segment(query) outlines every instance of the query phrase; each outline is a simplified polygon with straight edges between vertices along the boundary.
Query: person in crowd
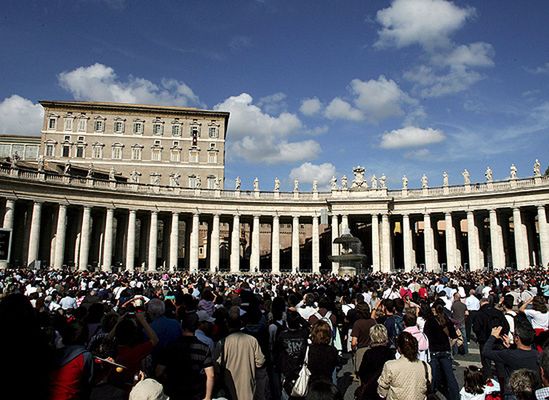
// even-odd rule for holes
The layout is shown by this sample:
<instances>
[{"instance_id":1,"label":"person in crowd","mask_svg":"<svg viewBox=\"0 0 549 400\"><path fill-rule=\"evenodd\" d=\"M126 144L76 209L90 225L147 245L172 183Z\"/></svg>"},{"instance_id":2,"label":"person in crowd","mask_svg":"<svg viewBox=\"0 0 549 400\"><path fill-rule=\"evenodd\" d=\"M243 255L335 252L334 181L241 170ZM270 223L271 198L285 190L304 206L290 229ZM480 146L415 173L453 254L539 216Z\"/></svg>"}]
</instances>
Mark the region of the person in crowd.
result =
<instances>
[{"instance_id":1,"label":"person in crowd","mask_svg":"<svg viewBox=\"0 0 549 400\"><path fill-rule=\"evenodd\" d=\"M304 400L343 400L343 396L336 385L335 385L329 381L324 381L320 380L311 383L307 394Z\"/></svg>"},{"instance_id":2,"label":"person in crowd","mask_svg":"<svg viewBox=\"0 0 549 400\"><path fill-rule=\"evenodd\" d=\"M163 386L157 381L153 379L149 378L144 378L137 383L132 389L129 395L129 400L169 400L170 398L164 393Z\"/></svg>"},{"instance_id":3,"label":"person in crowd","mask_svg":"<svg viewBox=\"0 0 549 400\"><path fill-rule=\"evenodd\" d=\"M390 400L424 400L427 392L429 382L431 381L431 369L428 364L417 359L418 348L417 341L409 332L402 332L396 340L398 352L402 355L399 359L387 361L384 365L380 376L378 380L378 387L377 392L380 397Z\"/></svg>"},{"instance_id":4,"label":"person in crowd","mask_svg":"<svg viewBox=\"0 0 549 400\"><path fill-rule=\"evenodd\" d=\"M535 331L537 336L548 330L549 320L549 314L546 301L543 296L538 295L530 298L523 303L519 311L524 313L527 317ZM527 308L531 304L532 308Z\"/></svg>"},{"instance_id":5,"label":"person in crowd","mask_svg":"<svg viewBox=\"0 0 549 400\"><path fill-rule=\"evenodd\" d=\"M460 392L460 400L485 400L487 396L491 396L492 398L499 397L500 391L500 387L497 381L492 379L486 380L484 378L481 369L473 365L470 365L464 369L464 385Z\"/></svg>"},{"instance_id":6,"label":"person in crowd","mask_svg":"<svg viewBox=\"0 0 549 400\"><path fill-rule=\"evenodd\" d=\"M357 400L376 400L380 398L377 393L378 385L378 380L381 374L384 365L387 361L395 359L395 349L390 348L388 344L388 337L387 330L383 324L377 324L370 328L369 337L370 335L370 343L369 347L364 354L359 369L358 374L361 383L357 391L356 396Z\"/></svg>"},{"instance_id":7,"label":"person in crowd","mask_svg":"<svg viewBox=\"0 0 549 400\"><path fill-rule=\"evenodd\" d=\"M539 361L539 367L541 382L541 388L536 391L536 400L549 400L549 346L546 346L543 351Z\"/></svg>"},{"instance_id":8,"label":"person in crowd","mask_svg":"<svg viewBox=\"0 0 549 400\"><path fill-rule=\"evenodd\" d=\"M452 319L456 327L461 333L462 338L463 342L463 354L468 354L468 339L466 330L465 321L468 315L467 307L461 300L461 298L458 292L453 294L453 301L451 307Z\"/></svg>"},{"instance_id":9,"label":"person in crowd","mask_svg":"<svg viewBox=\"0 0 549 400\"><path fill-rule=\"evenodd\" d=\"M514 297L510 294L501 297L500 303L503 309L504 315L509 325L509 340L510 344L514 344L514 335L515 331L514 326L514 320L517 314L513 309L514 301Z\"/></svg>"},{"instance_id":10,"label":"person in crowd","mask_svg":"<svg viewBox=\"0 0 549 400\"><path fill-rule=\"evenodd\" d=\"M311 343L309 347L308 360L308 366L311 373L310 380L312 382L318 380L325 380L334 382L334 373L339 362L338 357L338 352L331 343L332 339L332 330L328 322L321 319L313 324L311 328Z\"/></svg>"},{"instance_id":11,"label":"person in crowd","mask_svg":"<svg viewBox=\"0 0 549 400\"><path fill-rule=\"evenodd\" d=\"M509 384L511 391L516 398L516 400L536 400L536 392L539 388L541 384L539 379L539 375L535 372L531 370L527 369L520 369L513 372L510 377Z\"/></svg>"},{"instance_id":12,"label":"person in crowd","mask_svg":"<svg viewBox=\"0 0 549 400\"><path fill-rule=\"evenodd\" d=\"M468 343L471 340L472 322L474 319L476 314L480 308L480 302L475 293L475 289L470 289L469 296L465 299L465 303L467 308L468 314L465 321L466 323L466 336Z\"/></svg>"},{"instance_id":13,"label":"person in crowd","mask_svg":"<svg viewBox=\"0 0 549 400\"><path fill-rule=\"evenodd\" d=\"M410 333L418 342L418 359L428 362L430 360L429 351L429 342L427 336L422 332L421 332L417 326L417 318L415 314L409 312L405 314L403 319L405 328L404 331Z\"/></svg>"},{"instance_id":14,"label":"person in crowd","mask_svg":"<svg viewBox=\"0 0 549 400\"><path fill-rule=\"evenodd\" d=\"M172 344L181 336L182 332L180 324L174 319L166 317L165 313L166 309L163 301L157 298L152 298L147 304L147 313L151 320L150 325L158 337L158 344L155 349L153 354L155 355L166 347Z\"/></svg>"},{"instance_id":15,"label":"person in crowd","mask_svg":"<svg viewBox=\"0 0 549 400\"><path fill-rule=\"evenodd\" d=\"M351 344L355 352L354 357L355 374L357 374L362 362L363 355L370 346L370 329L377 324L375 320L371 318L371 313L369 307L366 303L359 303L356 308L356 320L352 327L351 336L352 339Z\"/></svg>"}]
</instances>

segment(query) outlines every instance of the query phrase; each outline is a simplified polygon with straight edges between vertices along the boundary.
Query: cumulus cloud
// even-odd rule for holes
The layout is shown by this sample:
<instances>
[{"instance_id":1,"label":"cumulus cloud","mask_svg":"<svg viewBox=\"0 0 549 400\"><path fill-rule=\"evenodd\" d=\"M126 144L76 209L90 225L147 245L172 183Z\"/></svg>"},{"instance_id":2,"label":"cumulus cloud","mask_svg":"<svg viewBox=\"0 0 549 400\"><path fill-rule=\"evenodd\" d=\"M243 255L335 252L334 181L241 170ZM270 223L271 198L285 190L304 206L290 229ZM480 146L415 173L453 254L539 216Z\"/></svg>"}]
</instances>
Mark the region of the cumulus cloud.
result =
<instances>
[{"instance_id":1,"label":"cumulus cloud","mask_svg":"<svg viewBox=\"0 0 549 400\"><path fill-rule=\"evenodd\" d=\"M318 98L314 97L315 98L310 98L302 100L301 104L300 109L299 109L301 113L307 116L311 116L316 114L319 113L322 107L322 104Z\"/></svg>"},{"instance_id":2,"label":"cumulus cloud","mask_svg":"<svg viewBox=\"0 0 549 400\"><path fill-rule=\"evenodd\" d=\"M440 97L446 95L458 93L467 89L475 83L484 78L479 72L462 67L458 67L452 68L445 72L439 72L431 67L423 65L404 73L404 77L408 80L416 84L415 90L418 90L423 97Z\"/></svg>"},{"instance_id":3,"label":"cumulus cloud","mask_svg":"<svg viewBox=\"0 0 549 400\"><path fill-rule=\"evenodd\" d=\"M324 115L329 119L335 120L336 119L342 119L354 121L360 121L364 119L364 116L361 110L356 109L352 105L338 97L336 97L329 103L324 112Z\"/></svg>"},{"instance_id":4,"label":"cumulus cloud","mask_svg":"<svg viewBox=\"0 0 549 400\"><path fill-rule=\"evenodd\" d=\"M536 67L537 68L526 68L527 71L533 74L549 74L549 62L546 62L544 65Z\"/></svg>"},{"instance_id":5,"label":"cumulus cloud","mask_svg":"<svg viewBox=\"0 0 549 400\"><path fill-rule=\"evenodd\" d=\"M446 138L443 132L439 130L431 128L424 129L417 127L410 126L384 133L381 140L380 147L388 149L411 147L418 147L440 142Z\"/></svg>"},{"instance_id":6,"label":"cumulus cloud","mask_svg":"<svg viewBox=\"0 0 549 400\"><path fill-rule=\"evenodd\" d=\"M493 57L495 52L491 44L483 42L477 42L467 45L461 45L455 48L447 55L442 55L438 62L454 67L490 67L494 65Z\"/></svg>"},{"instance_id":7,"label":"cumulus cloud","mask_svg":"<svg viewBox=\"0 0 549 400\"><path fill-rule=\"evenodd\" d=\"M256 105L266 112L270 114L275 114L280 113L286 110L287 106L285 100L287 96L283 92L279 92L271 95L260 98Z\"/></svg>"},{"instance_id":8,"label":"cumulus cloud","mask_svg":"<svg viewBox=\"0 0 549 400\"><path fill-rule=\"evenodd\" d=\"M42 106L22 97L18 95L13 95L0 102L0 131L4 134L11 134L40 135L44 112Z\"/></svg>"},{"instance_id":9,"label":"cumulus cloud","mask_svg":"<svg viewBox=\"0 0 549 400\"><path fill-rule=\"evenodd\" d=\"M320 186L325 185L330 181L331 177L336 175L336 167L330 163L314 164L307 162L302 164L298 167L292 169L289 175L292 180L297 178L300 182L307 183L311 183L315 180L317 180Z\"/></svg>"},{"instance_id":10,"label":"cumulus cloud","mask_svg":"<svg viewBox=\"0 0 549 400\"><path fill-rule=\"evenodd\" d=\"M163 79L158 85L146 79L131 76L125 81L119 79L113 68L97 63L87 67L80 67L73 70L63 72L58 75L59 84L73 95L76 100L111 101L125 103L138 103L185 106L192 105L201 105L198 98L190 87L184 83L173 79Z\"/></svg>"},{"instance_id":11,"label":"cumulus cloud","mask_svg":"<svg viewBox=\"0 0 549 400\"><path fill-rule=\"evenodd\" d=\"M444 0L394 0L390 7L377 11L376 20L382 26L378 32L379 38L375 45L377 47L385 47L394 46L398 48L416 44L428 49L449 45L449 36L463 25L467 19L472 17L475 12L473 8L460 8L452 2Z\"/></svg>"},{"instance_id":12,"label":"cumulus cloud","mask_svg":"<svg viewBox=\"0 0 549 400\"><path fill-rule=\"evenodd\" d=\"M288 140L289 136L299 134L304 128L302 122L294 113L283 112L275 116L267 113L259 105L254 104L252 96L246 93L236 96L232 96L214 106L215 110L227 111L231 113L228 137L232 154L237 157L254 162L264 162L270 164L308 160L316 158L321 150L320 145L315 140L294 141Z\"/></svg>"}]
</instances>

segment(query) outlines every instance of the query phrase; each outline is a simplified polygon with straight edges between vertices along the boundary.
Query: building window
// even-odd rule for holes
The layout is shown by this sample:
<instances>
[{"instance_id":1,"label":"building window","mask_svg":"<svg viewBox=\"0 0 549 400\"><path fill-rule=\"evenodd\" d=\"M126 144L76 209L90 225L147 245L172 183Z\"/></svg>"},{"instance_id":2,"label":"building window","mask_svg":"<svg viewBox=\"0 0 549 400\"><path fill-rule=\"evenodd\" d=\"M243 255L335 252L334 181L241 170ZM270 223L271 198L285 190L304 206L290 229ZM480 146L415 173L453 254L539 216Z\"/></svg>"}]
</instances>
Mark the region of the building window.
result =
<instances>
[{"instance_id":1,"label":"building window","mask_svg":"<svg viewBox=\"0 0 549 400\"><path fill-rule=\"evenodd\" d=\"M133 133L135 134L142 135L143 133L144 126L143 122L134 122L133 129Z\"/></svg>"},{"instance_id":2,"label":"building window","mask_svg":"<svg viewBox=\"0 0 549 400\"><path fill-rule=\"evenodd\" d=\"M84 145L78 145L76 149L76 157L79 158L84 158Z\"/></svg>"},{"instance_id":3,"label":"building window","mask_svg":"<svg viewBox=\"0 0 549 400\"><path fill-rule=\"evenodd\" d=\"M213 127L209 127L209 137L212 138L216 138L218 137L218 133L217 127L211 126Z\"/></svg>"},{"instance_id":4,"label":"building window","mask_svg":"<svg viewBox=\"0 0 549 400\"><path fill-rule=\"evenodd\" d=\"M161 161L162 159L162 149L160 148L153 148L151 154L151 160L154 161Z\"/></svg>"},{"instance_id":5,"label":"building window","mask_svg":"<svg viewBox=\"0 0 549 400\"><path fill-rule=\"evenodd\" d=\"M172 125L172 136L176 137L180 137L181 135L181 126L179 124L176 124Z\"/></svg>"},{"instance_id":6,"label":"building window","mask_svg":"<svg viewBox=\"0 0 549 400\"><path fill-rule=\"evenodd\" d=\"M94 127L94 131L97 132L103 132L104 130L104 121L102 120L95 120Z\"/></svg>"},{"instance_id":7,"label":"building window","mask_svg":"<svg viewBox=\"0 0 549 400\"><path fill-rule=\"evenodd\" d=\"M199 137L200 135L199 127L197 126L192 126L191 129L191 137Z\"/></svg>"},{"instance_id":8,"label":"building window","mask_svg":"<svg viewBox=\"0 0 549 400\"><path fill-rule=\"evenodd\" d=\"M62 153L62 157L70 157L70 144L64 144L63 146Z\"/></svg>"},{"instance_id":9,"label":"building window","mask_svg":"<svg viewBox=\"0 0 549 400\"><path fill-rule=\"evenodd\" d=\"M55 130L56 128L57 118L55 117L50 117L48 121L48 130Z\"/></svg>"},{"instance_id":10,"label":"building window","mask_svg":"<svg viewBox=\"0 0 549 400\"><path fill-rule=\"evenodd\" d=\"M189 153L189 162L194 163L198 163L198 154L199 154L197 150L190 150Z\"/></svg>"},{"instance_id":11,"label":"building window","mask_svg":"<svg viewBox=\"0 0 549 400\"><path fill-rule=\"evenodd\" d=\"M123 149L121 145L117 144L118 145L113 145L112 150L112 159L122 159L123 153Z\"/></svg>"},{"instance_id":12,"label":"building window","mask_svg":"<svg viewBox=\"0 0 549 400\"><path fill-rule=\"evenodd\" d=\"M47 143L49 144L46 144L45 152L45 156L48 157L54 157L55 153L55 144L51 143Z\"/></svg>"},{"instance_id":13,"label":"building window","mask_svg":"<svg viewBox=\"0 0 549 400\"><path fill-rule=\"evenodd\" d=\"M132 147L131 159L134 160L141 160L142 158L142 148L138 146L134 146L136 147Z\"/></svg>"},{"instance_id":14,"label":"building window","mask_svg":"<svg viewBox=\"0 0 549 400\"><path fill-rule=\"evenodd\" d=\"M73 123L73 119L68 117L66 117L64 121L64 130L67 131L72 131Z\"/></svg>"},{"instance_id":15,"label":"building window","mask_svg":"<svg viewBox=\"0 0 549 400\"><path fill-rule=\"evenodd\" d=\"M213 163L213 164L217 163L217 152L215 151L212 151L208 152L208 163Z\"/></svg>"},{"instance_id":16,"label":"building window","mask_svg":"<svg viewBox=\"0 0 549 400\"><path fill-rule=\"evenodd\" d=\"M65 135L64 137L64 141L69 142L71 141L71 136L69 135Z\"/></svg>"},{"instance_id":17,"label":"building window","mask_svg":"<svg viewBox=\"0 0 549 400\"><path fill-rule=\"evenodd\" d=\"M87 119L85 118L80 118L78 121L78 131L81 132L86 132L87 126Z\"/></svg>"},{"instance_id":18,"label":"building window","mask_svg":"<svg viewBox=\"0 0 549 400\"><path fill-rule=\"evenodd\" d=\"M161 141L159 140L154 140L154 146L159 146L161 145Z\"/></svg>"},{"instance_id":19,"label":"building window","mask_svg":"<svg viewBox=\"0 0 549 400\"><path fill-rule=\"evenodd\" d=\"M163 135L163 127L162 123L158 123L158 122L153 124L153 135Z\"/></svg>"},{"instance_id":20,"label":"building window","mask_svg":"<svg viewBox=\"0 0 549 400\"><path fill-rule=\"evenodd\" d=\"M188 179L188 187L191 188L196 188L197 179L195 175L190 175Z\"/></svg>"},{"instance_id":21,"label":"building window","mask_svg":"<svg viewBox=\"0 0 549 400\"><path fill-rule=\"evenodd\" d=\"M180 162L181 158L181 150L176 148L175 148L171 150L170 157L170 161L173 162Z\"/></svg>"},{"instance_id":22,"label":"building window","mask_svg":"<svg viewBox=\"0 0 549 400\"><path fill-rule=\"evenodd\" d=\"M103 157L103 146L98 144L96 145L94 145L93 148L92 157L95 159L102 159Z\"/></svg>"},{"instance_id":23,"label":"building window","mask_svg":"<svg viewBox=\"0 0 549 400\"><path fill-rule=\"evenodd\" d=\"M114 126L114 132L117 133L123 133L124 131L124 122L122 121L115 121Z\"/></svg>"},{"instance_id":24,"label":"building window","mask_svg":"<svg viewBox=\"0 0 549 400\"><path fill-rule=\"evenodd\" d=\"M207 188L210 189L215 189L216 176L208 176L207 179Z\"/></svg>"}]
</instances>

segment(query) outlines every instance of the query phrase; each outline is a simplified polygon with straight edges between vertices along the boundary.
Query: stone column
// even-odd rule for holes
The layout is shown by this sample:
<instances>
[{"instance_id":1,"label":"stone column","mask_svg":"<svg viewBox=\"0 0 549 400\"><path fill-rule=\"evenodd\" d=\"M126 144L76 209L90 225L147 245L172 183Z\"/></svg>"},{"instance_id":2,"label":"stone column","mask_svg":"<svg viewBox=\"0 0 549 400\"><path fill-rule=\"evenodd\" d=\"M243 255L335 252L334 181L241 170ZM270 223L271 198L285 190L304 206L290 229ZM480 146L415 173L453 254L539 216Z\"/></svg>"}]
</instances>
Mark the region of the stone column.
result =
<instances>
[{"instance_id":1,"label":"stone column","mask_svg":"<svg viewBox=\"0 0 549 400\"><path fill-rule=\"evenodd\" d=\"M151 211L150 217L149 236L148 262L147 271L156 271L157 255L158 228L158 211Z\"/></svg>"},{"instance_id":2,"label":"stone column","mask_svg":"<svg viewBox=\"0 0 549 400\"><path fill-rule=\"evenodd\" d=\"M233 215L233 225L231 235L231 244L230 267L230 273L238 273L240 269L240 219L238 214Z\"/></svg>"},{"instance_id":3,"label":"stone column","mask_svg":"<svg viewBox=\"0 0 549 400\"><path fill-rule=\"evenodd\" d=\"M7 229L13 230L14 212L15 204L15 200L11 199L7 199L6 201L6 205L2 228ZM8 262L6 261L1 261L0 264L0 269L4 269L8 267ZM13 242L13 231L12 233L12 244Z\"/></svg>"},{"instance_id":4,"label":"stone column","mask_svg":"<svg viewBox=\"0 0 549 400\"><path fill-rule=\"evenodd\" d=\"M54 269L62 269L63 265L64 257L65 246L66 228L66 218L67 206L64 204L60 204L58 211L56 232L55 239L54 261L53 266Z\"/></svg>"},{"instance_id":5,"label":"stone column","mask_svg":"<svg viewBox=\"0 0 549 400\"><path fill-rule=\"evenodd\" d=\"M379 230L379 218L377 214L372 214L372 230L371 234L372 240L372 267L374 272L380 271L380 253Z\"/></svg>"},{"instance_id":6,"label":"stone column","mask_svg":"<svg viewBox=\"0 0 549 400\"><path fill-rule=\"evenodd\" d=\"M529 264L528 259L527 240L523 226L522 221L520 208L517 207L513 209L513 217L514 235L515 245L516 261L517 269L520 270L528 268Z\"/></svg>"},{"instance_id":7,"label":"stone column","mask_svg":"<svg viewBox=\"0 0 549 400\"><path fill-rule=\"evenodd\" d=\"M252 245L250 263L250 272L254 272L259 271L260 261L260 223L258 214L253 216L252 237Z\"/></svg>"},{"instance_id":8,"label":"stone column","mask_svg":"<svg viewBox=\"0 0 549 400\"><path fill-rule=\"evenodd\" d=\"M335 213L332 216L331 227L332 236L331 234L332 245L332 250L331 255L335 256L339 255L339 245L334 243L334 240L339 237L339 234L338 229L339 231L338 217ZM332 271L333 275L338 273L339 264L335 262L332 262Z\"/></svg>"},{"instance_id":9,"label":"stone column","mask_svg":"<svg viewBox=\"0 0 549 400\"><path fill-rule=\"evenodd\" d=\"M274 274L280 274L280 230L279 215L273 216L272 229L272 236L271 240L272 240L271 250L272 272Z\"/></svg>"},{"instance_id":10,"label":"stone column","mask_svg":"<svg viewBox=\"0 0 549 400\"><path fill-rule=\"evenodd\" d=\"M209 269L212 274L219 270L220 252L220 214L214 214L213 217L212 227L210 239L209 241L210 245L210 262Z\"/></svg>"},{"instance_id":11,"label":"stone column","mask_svg":"<svg viewBox=\"0 0 549 400\"><path fill-rule=\"evenodd\" d=\"M391 251L392 244L391 235L389 217L387 213L382 213L381 230L382 235L381 246L381 268L382 272L390 272L392 267L391 256L392 258Z\"/></svg>"},{"instance_id":12,"label":"stone column","mask_svg":"<svg viewBox=\"0 0 549 400\"><path fill-rule=\"evenodd\" d=\"M172 212L171 227L170 233L169 262L169 271L172 272L176 271L178 268L178 253L179 231L179 212Z\"/></svg>"},{"instance_id":13,"label":"stone column","mask_svg":"<svg viewBox=\"0 0 549 400\"><path fill-rule=\"evenodd\" d=\"M300 256L300 250L299 245L300 247L299 236L299 216L293 216L292 229L292 243L291 241L292 249L291 253L292 255L292 272L295 273L299 272Z\"/></svg>"},{"instance_id":14,"label":"stone column","mask_svg":"<svg viewBox=\"0 0 549 400\"><path fill-rule=\"evenodd\" d=\"M495 209L490 209L489 212L490 236L490 240L492 260L492 268L505 268L505 258L503 240L502 229L498 222L497 213Z\"/></svg>"},{"instance_id":15,"label":"stone column","mask_svg":"<svg viewBox=\"0 0 549 400\"><path fill-rule=\"evenodd\" d=\"M458 265L457 260L457 252L456 231L454 226L451 212L445 212L445 233L446 255L446 262L448 271L454 271Z\"/></svg>"},{"instance_id":16,"label":"stone column","mask_svg":"<svg viewBox=\"0 0 549 400\"><path fill-rule=\"evenodd\" d=\"M192 228L190 238L190 272L198 272L199 258L199 213L194 213L192 217Z\"/></svg>"},{"instance_id":17,"label":"stone column","mask_svg":"<svg viewBox=\"0 0 549 400\"><path fill-rule=\"evenodd\" d=\"M83 208L80 241L80 250L79 263L78 267L79 271L83 271L87 270L88 265L89 251L90 241L91 219L91 206L84 206Z\"/></svg>"},{"instance_id":18,"label":"stone column","mask_svg":"<svg viewBox=\"0 0 549 400\"><path fill-rule=\"evenodd\" d=\"M409 272L413 269L412 254L412 247L413 249L412 241L410 223L409 214L403 214L403 242L404 268L405 272Z\"/></svg>"},{"instance_id":19,"label":"stone column","mask_svg":"<svg viewBox=\"0 0 549 400\"><path fill-rule=\"evenodd\" d=\"M467 211L468 250L469 254L469 270L472 271L480 269L479 248L480 244L479 243L478 229L475 222L474 211Z\"/></svg>"},{"instance_id":20,"label":"stone column","mask_svg":"<svg viewBox=\"0 0 549 400\"><path fill-rule=\"evenodd\" d=\"M113 226L114 210L111 208L107 208L106 212L105 227L104 235L103 240L104 244L103 249L103 262L102 271L112 272L112 252L113 230Z\"/></svg>"},{"instance_id":21,"label":"stone column","mask_svg":"<svg viewBox=\"0 0 549 400\"><path fill-rule=\"evenodd\" d=\"M538 217L539 233L540 243L541 263L543 267L547 267L549 264L549 225L547 219L546 211L544 205L538 205Z\"/></svg>"},{"instance_id":22,"label":"stone column","mask_svg":"<svg viewBox=\"0 0 549 400\"><path fill-rule=\"evenodd\" d=\"M320 266L319 231L319 217L314 214L312 221L312 273L320 273Z\"/></svg>"},{"instance_id":23,"label":"stone column","mask_svg":"<svg viewBox=\"0 0 549 400\"><path fill-rule=\"evenodd\" d=\"M31 223L29 239L28 252L27 265L29 266L33 263L38 260L39 253L40 233L41 214L42 206L42 202L34 202L33 207Z\"/></svg>"},{"instance_id":24,"label":"stone column","mask_svg":"<svg viewBox=\"0 0 549 400\"><path fill-rule=\"evenodd\" d=\"M343 214L341 218L341 234L346 234L350 233L349 229L348 216L349 215Z\"/></svg>"},{"instance_id":25,"label":"stone column","mask_svg":"<svg viewBox=\"0 0 549 400\"><path fill-rule=\"evenodd\" d=\"M135 265L135 240L136 218L136 210L129 210L128 222L127 233L127 242L126 261L125 265L127 271L134 271Z\"/></svg>"},{"instance_id":26,"label":"stone column","mask_svg":"<svg viewBox=\"0 0 549 400\"><path fill-rule=\"evenodd\" d=\"M429 213L424 213L424 243L425 265L425 271L434 271L434 243L433 230L431 224L431 217Z\"/></svg>"}]
</instances>

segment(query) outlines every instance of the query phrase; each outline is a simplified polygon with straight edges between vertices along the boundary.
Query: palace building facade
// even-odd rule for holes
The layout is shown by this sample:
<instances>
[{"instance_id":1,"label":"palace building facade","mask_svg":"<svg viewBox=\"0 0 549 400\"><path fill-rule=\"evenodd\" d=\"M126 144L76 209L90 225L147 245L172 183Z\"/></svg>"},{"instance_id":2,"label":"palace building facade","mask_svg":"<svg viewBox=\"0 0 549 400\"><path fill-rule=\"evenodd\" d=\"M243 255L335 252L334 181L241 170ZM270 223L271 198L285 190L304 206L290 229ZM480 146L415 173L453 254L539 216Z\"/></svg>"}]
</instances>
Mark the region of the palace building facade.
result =
<instances>
[{"instance_id":1,"label":"palace building facade","mask_svg":"<svg viewBox=\"0 0 549 400\"><path fill-rule=\"evenodd\" d=\"M351 183L344 176L339 183L333 178L330 191L319 192L315 183L311 192L301 192L296 180L293 192L279 192L279 182L274 182L274 191L260 191L257 179L253 191L241 191L239 179L233 191L224 189L224 149L229 113L184 108L87 102L58 102L42 101L45 112L40 151L43 157L34 162L12 159L0 163L0 224L12 233L11 255L0 267L44 267L110 271L167 270L250 272L338 272L338 266L327 257L340 254L340 246L332 241L346 231L360 239L366 259L363 264L365 270L387 272L422 268L428 271L511 267L517 269L549 264L549 225L547 217L549 202L549 177L541 175L539 161L535 162L533 176L520 179L513 164L508 180L493 181L491 169L486 170L486 182L472 184L465 169L463 184L450 185L445 173L442 187L429 187L427 177L423 175L421 189L410 189L404 176L402 189L388 190L384 176L368 185L364 179L364 168L355 168Z\"/></svg>"}]
</instances>

